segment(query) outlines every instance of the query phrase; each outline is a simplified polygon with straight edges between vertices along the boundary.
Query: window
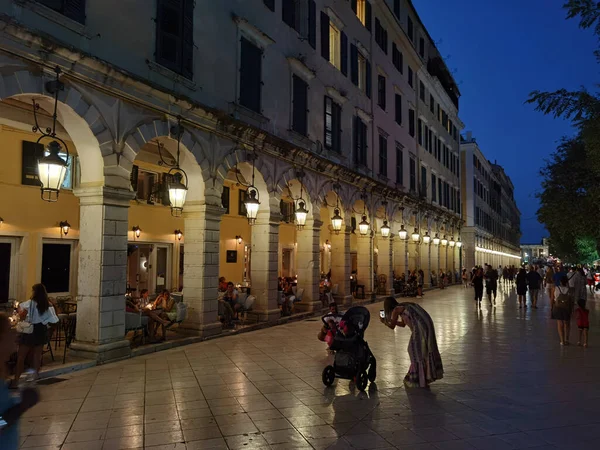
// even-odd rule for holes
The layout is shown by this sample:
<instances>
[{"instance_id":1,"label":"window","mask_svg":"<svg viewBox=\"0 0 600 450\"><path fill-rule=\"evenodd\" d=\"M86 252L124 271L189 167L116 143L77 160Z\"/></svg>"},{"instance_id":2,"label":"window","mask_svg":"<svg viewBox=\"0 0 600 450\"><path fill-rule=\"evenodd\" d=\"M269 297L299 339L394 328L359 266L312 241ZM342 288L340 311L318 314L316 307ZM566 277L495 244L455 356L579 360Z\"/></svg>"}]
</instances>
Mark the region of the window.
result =
<instances>
[{"instance_id":1,"label":"window","mask_svg":"<svg viewBox=\"0 0 600 450\"><path fill-rule=\"evenodd\" d=\"M438 202L440 206L443 206L443 182L440 178L440 180L438 180Z\"/></svg>"},{"instance_id":2,"label":"window","mask_svg":"<svg viewBox=\"0 0 600 450\"><path fill-rule=\"evenodd\" d=\"M403 56L402 52L398 49L395 43L393 43L392 48L392 58L393 64L398 71L402 74L403 72Z\"/></svg>"},{"instance_id":3,"label":"window","mask_svg":"<svg viewBox=\"0 0 600 450\"><path fill-rule=\"evenodd\" d=\"M222 206L225 210L225 214L229 214L230 212L230 188L224 185L223 189L222 196L221 195Z\"/></svg>"},{"instance_id":4,"label":"window","mask_svg":"<svg viewBox=\"0 0 600 450\"><path fill-rule=\"evenodd\" d=\"M262 56L262 51L248 40L242 36L241 43L240 85L240 89L239 104L260 114L261 112L261 92L262 78L261 74Z\"/></svg>"},{"instance_id":5,"label":"window","mask_svg":"<svg viewBox=\"0 0 600 450\"><path fill-rule=\"evenodd\" d=\"M380 75L378 77L378 104L385 112L386 108L386 79L384 76Z\"/></svg>"},{"instance_id":6,"label":"window","mask_svg":"<svg viewBox=\"0 0 600 450\"><path fill-rule=\"evenodd\" d=\"M408 82L409 86L414 87L413 78L413 71L411 67L409 65L408 67Z\"/></svg>"},{"instance_id":7,"label":"window","mask_svg":"<svg viewBox=\"0 0 600 450\"><path fill-rule=\"evenodd\" d=\"M424 136L424 148L427 149L428 149L429 145L429 128L428 126L424 124L424 132L423 130Z\"/></svg>"},{"instance_id":8,"label":"window","mask_svg":"<svg viewBox=\"0 0 600 450\"><path fill-rule=\"evenodd\" d=\"M388 37L387 30L382 27L380 21L376 17L375 22L375 40L376 42L384 53L388 55Z\"/></svg>"},{"instance_id":9,"label":"window","mask_svg":"<svg viewBox=\"0 0 600 450\"><path fill-rule=\"evenodd\" d=\"M294 202L290 201L280 200L280 207L281 221L287 223L291 223L294 219L295 207Z\"/></svg>"},{"instance_id":10,"label":"window","mask_svg":"<svg viewBox=\"0 0 600 450\"><path fill-rule=\"evenodd\" d=\"M324 126L325 132L325 147L339 153L341 150L341 106L337 104L329 97L325 97L325 122Z\"/></svg>"},{"instance_id":11,"label":"window","mask_svg":"<svg viewBox=\"0 0 600 450\"><path fill-rule=\"evenodd\" d=\"M371 32L371 5L369 1L365 0L351 0L351 5L352 9L361 23Z\"/></svg>"},{"instance_id":12,"label":"window","mask_svg":"<svg viewBox=\"0 0 600 450\"><path fill-rule=\"evenodd\" d=\"M433 95L430 94L429 99L429 105L430 111L433 115L434 114L435 108L435 103Z\"/></svg>"},{"instance_id":13,"label":"window","mask_svg":"<svg viewBox=\"0 0 600 450\"><path fill-rule=\"evenodd\" d=\"M316 18L316 5L314 0L282 0L282 20L289 26L298 32L301 37L310 39L311 34L315 34ZM312 42L310 42L311 46L315 47Z\"/></svg>"},{"instance_id":14,"label":"window","mask_svg":"<svg viewBox=\"0 0 600 450\"><path fill-rule=\"evenodd\" d=\"M407 17L407 32L408 36L411 41L414 41L414 28L412 19L410 17Z\"/></svg>"},{"instance_id":15,"label":"window","mask_svg":"<svg viewBox=\"0 0 600 450\"><path fill-rule=\"evenodd\" d=\"M422 119L418 119L418 143L419 145L423 145L423 124L421 120Z\"/></svg>"},{"instance_id":16,"label":"window","mask_svg":"<svg viewBox=\"0 0 600 450\"><path fill-rule=\"evenodd\" d=\"M371 66L369 62L358 50L358 48L353 44L351 44L350 51L350 69L351 81L356 86L370 98L371 92Z\"/></svg>"},{"instance_id":17,"label":"window","mask_svg":"<svg viewBox=\"0 0 600 450\"><path fill-rule=\"evenodd\" d=\"M409 109L409 133L411 137L415 137L415 112L413 109Z\"/></svg>"},{"instance_id":18,"label":"window","mask_svg":"<svg viewBox=\"0 0 600 450\"><path fill-rule=\"evenodd\" d=\"M403 148L400 143L396 143L396 183L400 185L403 185Z\"/></svg>"},{"instance_id":19,"label":"window","mask_svg":"<svg viewBox=\"0 0 600 450\"><path fill-rule=\"evenodd\" d=\"M425 43L424 38L420 38L419 41L419 52L420 56L424 58L425 56Z\"/></svg>"},{"instance_id":20,"label":"window","mask_svg":"<svg viewBox=\"0 0 600 450\"><path fill-rule=\"evenodd\" d=\"M48 293L70 293L71 252L71 245L63 243L43 243L42 250L42 259L41 282L45 286Z\"/></svg>"},{"instance_id":21,"label":"window","mask_svg":"<svg viewBox=\"0 0 600 450\"><path fill-rule=\"evenodd\" d=\"M341 65L340 36L340 32L335 25L330 22L329 27L329 51L330 55L329 60L338 70L341 70Z\"/></svg>"},{"instance_id":22,"label":"window","mask_svg":"<svg viewBox=\"0 0 600 450\"><path fill-rule=\"evenodd\" d=\"M293 75L293 87L292 110L292 129L297 132L305 136L308 134L307 125L307 111L308 113L307 96L308 86L306 82L296 75Z\"/></svg>"},{"instance_id":23,"label":"window","mask_svg":"<svg viewBox=\"0 0 600 450\"><path fill-rule=\"evenodd\" d=\"M85 14L85 0L37 0L37 2L69 18L82 24L85 24L86 15Z\"/></svg>"},{"instance_id":24,"label":"window","mask_svg":"<svg viewBox=\"0 0 600 450\"><path fill-rule=\"evenodd\" d=\"M384 135L379 135L379 174L387 177L387 139Z\"/></svg>"},{"instance_id":25,"label":"window","mask_svg":"<svg viewBox=\"0 0 600 450\"><path fill-rule=\"evenodd\" d=\"M367 125L357 116L355 116L354 119L353 135L354 147L354 153L355 163L358 165L367 165Z\"/></svg>"},{"instance_id":26,"label":"window","mask_svg":"<svg viewBox=\"0 0 600 450\"><path fill-rule=\"evenodd\" d=\"M415 159L411 155L410 160L409 166L410 178L410 190L412 191L416 191L416 163Z\"/></svg>"},{"instance_id":27,"label":"window","mask_svg":"<svg viewBox=\"0 0 600 450\"><path fill-rule=\"evenodd\" d=\"M160 198L157 196L159 185L159 177L157 173L151 172L137 168L136 187L136 197L138 201L145 201L149 204L153 204Z\"/></svg>"},{"instance_id":28,"label":"window","mask_svg":"<svg viewBox=\"0 0 600 450\"><path fill-rule=\"evenodd\" d=\"M425 102L425 89L424 85L422 81L419 81L419 94L421 101Z\"/></svg>"},{"instance_id":29,"label":"window","mask_svg":"<svg viewBox=\"0 0 600 450\"><path fill-rule=\"evenodd\" d=\"M425 166L421 166L421 190L420 195L426 198L427 196L427 169Z\"/></svg>"},{"instance_id":30,"label":"window","mask_svg":"<svg viewBox=\"0 0 600 450\"><path fill-rule=\"evenodd\" d=\"M402 99L401 95L396 93L395 96L395 120L397 124L401 125L402 123Z\"/></svg>"},{"instance_id":31,"label":"window","mask_svg":"<svg viewBox=\"0 0 600 450\"><path fill-rule=\"evenodd\" d=\"M397 18L400 19L400 0L394 0L394 4L393 9L394 7L394 13Z\"/></svg>"},{"instance_id":32,"label":"window","mask_svg":"<svg viewBox=\"0 0 600 450\"><path fill-rule=\"evenodd\" d=\"M175 2L164 0L159 0L157 4L156 29L156 62L165 67L189 79L193 78L193 52L194 48L193 35L194 0L182 0ZM70 10L73 4L84 4L84 0L67 0L61 1L55 0L50 3L63 3L65 10Z\"/></svg>"},{"instance_id":33,"label":"window","mask_svg":"<svg viewBox=\"0 0 600 450\"><path fill-rule=\"evenodd\" d=\"M431 198L432 202L437 202L436 191L437 178L436 178L435 174L431 173Z\"/></svg>"},{"instance_id":34,"label":"window","mask_svg":"<svg viewBox=\"0 0 600 450\"><path fill-rule=\"evenodd\" d=\"M239 191L238 200L238 215L242 216L246 216L247 214L245 203L247 199L247 191L245 190L241 190Z\"/></svg>"}]
</instances>

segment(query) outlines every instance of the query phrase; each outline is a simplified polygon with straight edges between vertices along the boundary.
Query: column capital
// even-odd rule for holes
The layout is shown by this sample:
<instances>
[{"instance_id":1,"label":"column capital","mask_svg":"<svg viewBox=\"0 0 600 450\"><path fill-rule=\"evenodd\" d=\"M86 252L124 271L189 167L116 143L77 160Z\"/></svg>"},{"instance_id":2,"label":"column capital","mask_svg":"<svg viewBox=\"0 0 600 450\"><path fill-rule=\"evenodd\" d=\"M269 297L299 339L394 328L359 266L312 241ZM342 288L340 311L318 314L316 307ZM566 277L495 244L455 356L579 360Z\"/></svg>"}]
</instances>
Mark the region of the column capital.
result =
<instances>
[{"instance_id":1,"label":"column capital","mask_svg":"<svg viewBox=\"0 0 600 450\"><path fill-rule=\"evenodd\" d=\"M130 201L134 199L136 194L131 190L114 188L105 186L83 186L73 190L75 196L79 198L80 205L107 205L128 207Z\"/></svg>"}]
</instances>

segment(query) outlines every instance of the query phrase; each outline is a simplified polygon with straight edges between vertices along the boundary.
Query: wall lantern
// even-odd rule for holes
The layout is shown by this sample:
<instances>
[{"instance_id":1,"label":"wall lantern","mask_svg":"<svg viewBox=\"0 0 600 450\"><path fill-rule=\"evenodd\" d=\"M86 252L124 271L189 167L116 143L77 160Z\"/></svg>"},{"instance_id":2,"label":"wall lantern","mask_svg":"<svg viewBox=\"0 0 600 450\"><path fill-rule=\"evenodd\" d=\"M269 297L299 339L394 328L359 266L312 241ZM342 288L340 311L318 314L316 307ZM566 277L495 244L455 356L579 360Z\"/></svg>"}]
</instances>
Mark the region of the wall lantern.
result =
<instances>
[{"instance_id":1,"label":"wall lantern","mask_svg":"<svg viewBox=\"0 0 600 450\"><path fill-rule=\"evenodd\" d=\"M425 244L429 244L431 241L431 237L427 231L423 237L423 241Z\"/></svg>"},{"instance_id":2,"label":"wall lantern","mask_svg":"<svg viewBox=\"0 0 600 450\"><path fill-rule=\"evenodd\" d=\"M180 229L176 229L174 232L176 238L180 241L181 241L183 234L181 230Z\"/></svg>"},{"instance_id":3,"label":"wall lantern","mask_svg":"<svg viewBox=\"0 0 600 450\"><path fill-rule=\"evenodd\" d=\"M390 228L388 225L388 224L387 220L384 220L383 223L382 228L381 226L380 230L382 237L387 238L390 236Z\"/></svg>"},{"instance_id":4,"label":"wall lantern","mask_svg":"<svg viewBox=\"0 0 600 450\"><path fill-rule=\"evenodd\" d=\"M46 91L54 96L54 108L52 118L52 127L47 127L44 131L39 125L37 117L37 113L40 108L39 104L33 99L33 112L35 124L32 128L33 133L40 131L41 135L37 141L38 145L43 139L51 139L51 142L46 146L43 157L38 160L38 175L40 183L41 193L41 199L50 202L56 202L66 174L68 165L66 160L59 155L67 152L67 147L64 141L56 136L58 95L60 91L64 90L64 85L59 78L61 71L58 65L55 69L56 79L46 83L45 86Z\"/></svg>"},{"instance_id":5,"label":"wall lantern","mask_svg":"<svg viewBox=\"0 0 600 450\"><path fill-rule=\"evenodd\" d=\"M452 236L448 243L449 243L450 248L451 247L454 247L456 243L454 240L454 237Z\"/></svg>"},{"instance_id":6,"label":"wall lantern","mask_svg":"<svg viewBox=\"0 0 600 450\"><path fill-rule=\"evenodd\" d=\"M139 238L141 234L142 229L138 226L134 226L132 229L132 230L134 234L135 238Z\"/></svg>"},{"instance_id":7,"label":"wall lantern","mask_svg":"<svg viewBox=\"0 0 600 450\"><path fill-rule=\"evenodd\" d=\"M0 225L2 225L4 221L4 220L1 216L0 218Z\"/></svg>"},{"instance_id":8,"label":"wall lantern","mask_svg":"<svg viewBox=\"0 0 600 450\"><path fill-rule=\"evenodd\" d=\"M236 235L235 238L238 244L242 244L243 240L242 236L240 235Z\"/></svg>"},{"instance_id":9,"label":"wall lantern","mask_svg":"<svg viewBox=\"0 0 600 450\"><path fill-rule=\"evenodd\" d=\"M70 230L71 226L68 222L69 221L61 221L59 224L61 235L67 236Z\"/></svg>"},{"instance_id":10,"label":"wall lantern","mask_svg":"<svg viewBox=\"0 0 600 450\"><path fill-rule=\"evenodd\" d=\"M398 234L400 239L402 240L406 240L407 238L407 232L402 224Z\"/></svg>"},{"instance_id":11,"label":"wall lantern","mask_svg":"<svg viewBox=\"0 0 600 450\"><path fill-rule=\"evenodd\" d=\"M440 239L437 233L436 233L435 237L433 239L433 244L437 246L438 245L440 244Z\"/></svg>"},{"instance_id":12,"label":"wall lantern","mask_svg":"<svg viewBox=\"0 0 600 450\"><path fill-rule=\"evenodd\" d=\"M181 124L181 117L177 116L177 126L171 127L170 132L172 136L176 136L177 140L177 151L175 164L170 164L163 158L162 153L163 144L159 142L158 145L159 156L160 158L159 165L164 165L170 168L168 174L168 190L172 216L177 217L181 216L188 189L187 184L187 175L184 170L180 168L180 150L181 140L184 130Z\"/></svg>"},{"instance_id":13,"label":"wall lantern","mask_svg":"<svg viewBox=\"0 0 600 450\"><path fill-rule=\"evenodd\" d=\"M413 242L418 242L420 239L420 235L417 228L415 226L414 231L411 236Z\"/></svg>"},{"instance_id":14,"label":"wall lantern","mask_svg":"<svg viewBox=\"0 0 600 450\"><path fill-rule=\"evenodd\" d=\"M444 235L441 241L442 246L446 246L448 243L448 241L445 235Z\"/></svg>"}]
</instances>

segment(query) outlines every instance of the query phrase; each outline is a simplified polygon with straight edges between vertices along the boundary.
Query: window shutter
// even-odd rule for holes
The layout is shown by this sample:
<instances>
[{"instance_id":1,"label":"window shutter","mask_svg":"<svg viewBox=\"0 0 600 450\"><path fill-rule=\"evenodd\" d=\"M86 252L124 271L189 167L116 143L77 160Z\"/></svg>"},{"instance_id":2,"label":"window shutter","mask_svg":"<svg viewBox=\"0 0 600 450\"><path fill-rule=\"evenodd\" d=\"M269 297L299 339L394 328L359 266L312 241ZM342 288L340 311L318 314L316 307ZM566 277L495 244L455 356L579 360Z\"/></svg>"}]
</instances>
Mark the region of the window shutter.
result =
<instances>
[{"instance_id":1,"label":"window shutter","mask_svg":"<svg viewBox=\"0 0 600 450\"><path fill-rule=\"evenodd\" d=\"M289 27L295 28L295 4L294 0L282 0L282 19Z\"/></svg>"},{"instance_id":2,"label":"window shutter","mask_svg":"<svg viewBox=\"0 0 600 450\"><path fill-rule=\"evenodd\" d=\"M39 143L23 141L22 148L22 179L21 184L25 185L40 186L38 170L38 160L44 157L44 145Z\"/></svg>"},{"instance_id":3,"label":"window shutter","mask_svg":"<svg viewBox=\"0 0 600 450\"><path fill-rule=\"evenodd\" d=\"M334 130L333 128L334 134L334 148L339 154L341 151L341 134L342 130L341 123L341 106L334 103L333 108L333 117L334 119L333 124Z\"/></svg>"},{"instance_id":4,"label":"window shutter","mask_svg":"<svg viewBox=\"0 0 600 450\"><path fill-rule=\"evenodd\" d=\"M262 54L261 50L246 39L241 37L241 55L240 78L240 104L258 113L261 113L260 105L261 95L261 66Z\"/></svg>"},{"instance_id":5,"label":"window shutter","mask_svg":"<svg viewBox=\"0 0 600 450\"><path fill-rule=\"evenodd\" d=\"M400 0L394 0L394 13L399 20L400 18Z\"/></svg>"},{"instance_id":6,"label":"window shutter","mask_svg":"<svg viewBox=\"0 0 600 450\"><path fill-rule=\"evenodd\" d=\"M398 124L402 124L402 98L400 94L396 94L395 97L395 119Z\"/></svg>"},{"instance_id":7,"label":"window shutter","mask_svg":"<svg viewBox=\"0 0 600 450\"><path fill-rule=\"evenodd\" d=\"M366 74L365 78L366 90L366 94L368 98L371 98L372 86L372 80L371 65L370 61L366 61Z\"/></svg>"},{"instance_id":8,"label":"window shutter","mask_svg":"<svg viewBox=\"0 0 600 450\"><path fill-rule=\"evenodd\" d=\"M354 164L358 164L359 160L358 147L359 147L358 140L358 116L353 116L353 134L352 139L353 137L353 142L352 146L354 155Z\"/></svg>"},{"instance_id":9,"label":"window shutter","mask_svg":"<svg viewBox=\"0 0 600 450\"><path fill-rule=\"evenodd\" d=\"M321 53L322 57L328 61L330 60L330 44L329 40L330 32L329 18L327 14L322 11L321 10L320 19L321 43Z\"/></svg>"},{"instance_id":10,"label":"window shutter","mask_svg":"<svg viewBox=\"0 0 600 450\"><path fill-rule=\"evenodd\" d=\"M372 29L372 9L371 4L370 2L366 0L365 3L365 26L370 32Z\"/></svg>"},{"instance_id":11,"label":"window shutter","mask_svg":"<svg viewBox=\"0 0 600 450\"><path fill-rule=\"evenodd\" d=\"M272 11L275 11L275 0L263 0L266 7Z\"/></svg>"},{"instance_id":12,"label":"window shutter","mask_svg":"<svg viewBox=\"0 0 600 450\"><path fill-rule=\"evenodd\" d=\"M85 0L64 0L64 10L63 14L67 17L80 23L85 24L86 15L85 14Z\"/></svg>"},{"instance_id":13,"label":"window shutter","mask_svg":"<svg viewBox=\"0 0 600 450\"><path fill-rule=\"evenodd\" d=\"M182 51L182 75L189 79L193 79L193 64L194 42L194 38L193 34L194 30L194 24L193 20L194 16L194 0L184 0L183 11L183 29L182 42L183 46Z\"/></svg>"},{"instance_id":14,"label":"window shutter","mask_svg":"<svg viewBox=\"0 0 600 450\"><path fill-rule=\"evenodd\" d=\"M293 122L292 124L294 131L307 136L307 90L308 86L306 82L296 75L293 75Z\"/></svg>"},{"instance_id":15,"label":"window shutter","mask_svg":"<svg viewBox=\"0 0 600 450\"><path fill-rule=\"evenodd\" d=\"M315 0L309 0L308 5L308 41L310 45L313 49L316 49L316 4Z\"/></svg>"},{"instance_id":16,"label":"window shutter","mask_svg":"<svg viewBox=\"0 0 600 450\"><path fill-rule=\"evenodd\" d=\"M358 86L358 79L359 81L358 72L358 49L354 44L350 44L350 64L351 82L356 86Z\"/></svg>"},{"instance_id":17,"label":"window shutter","mask_svg":"<svg viewBox=\"0 0 600 450\"><path fill-rule=\"evenodd\" d=\"M130 175L130 180L131 186L133 191L137 193L138 185L138 175L139 169L137 165L133 165L132 168Z\"/></svg>"},{"instance_id":18,"label":"window shutter","mask_svg":"<svg viewBox=\"0 0 600 450\"><path fill-rule=\"evenodd\" d=\"M387 56L388 53L388 33L386 29L382 29L383 48L384 51Z\"/></svg>"},{"instance_id":19,"label":"window shutter","mask_svg":"<svg viewBox=\"0 0 600 450\"><path fill-rule=\"evenodd\" d=\"M347 76L348 68L348 49L347 51L348 42L347 35L343 32L341 32L340 46L341 62L341 73L345 76Z\"/></svg>"},{"instance_id":20,"label":"window shutter","mask_svg":"<svg viewBox=\"0 0 600 450\"><path fill-rule=\"evenodd\" d=\"M351 0L351 7L352 11L356 14L358 9L357 6L357 0Z\"/></svg>"},{"instance_id":21,"label":"window shutter","mask_svg":"<svg viewBox=\"0 0 600 450\"><path fill-rule=\"evenodd\" d=\"M182 43L182 16L183 0L159 0L157 4L156 54L156 61L165 67L179 73L181 69Z\"/></svg>"}]
</instances>

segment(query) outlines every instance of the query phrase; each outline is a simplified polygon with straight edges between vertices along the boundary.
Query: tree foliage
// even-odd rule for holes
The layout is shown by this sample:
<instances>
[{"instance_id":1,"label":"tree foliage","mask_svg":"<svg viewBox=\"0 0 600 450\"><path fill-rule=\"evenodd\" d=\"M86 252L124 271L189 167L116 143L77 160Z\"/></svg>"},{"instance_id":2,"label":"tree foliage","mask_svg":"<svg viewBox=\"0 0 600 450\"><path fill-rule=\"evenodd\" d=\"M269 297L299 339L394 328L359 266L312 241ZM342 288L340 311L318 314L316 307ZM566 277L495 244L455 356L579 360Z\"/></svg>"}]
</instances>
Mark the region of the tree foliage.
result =
<instances>
[{"instance_id":1,"label":"tree foliage","mask_svg":"<svg viewBox=\"0 0 600 450\"><path fill-rule=\"evenodd\" d=\"M551 252L563 259L575 262L590 262L597 258L600 247L600 230L595 219L594 199L600 194L600 95L583 87L576 91L561 89L551 92L532 91L527 102L535 105L536 110L555 117L570 120L578 131L575 137L563 139L556 150L550 157L541 171L543 191L538 196L541 205L537 215L539 221L545 225L550 234ZM570 0L562 6L567 10L567 19L578 19L580 28L593 30L596 38L600 40L600 2L589 0ZM595 54L600 62L600 49Z\"/></svg>"}]
</instances>

